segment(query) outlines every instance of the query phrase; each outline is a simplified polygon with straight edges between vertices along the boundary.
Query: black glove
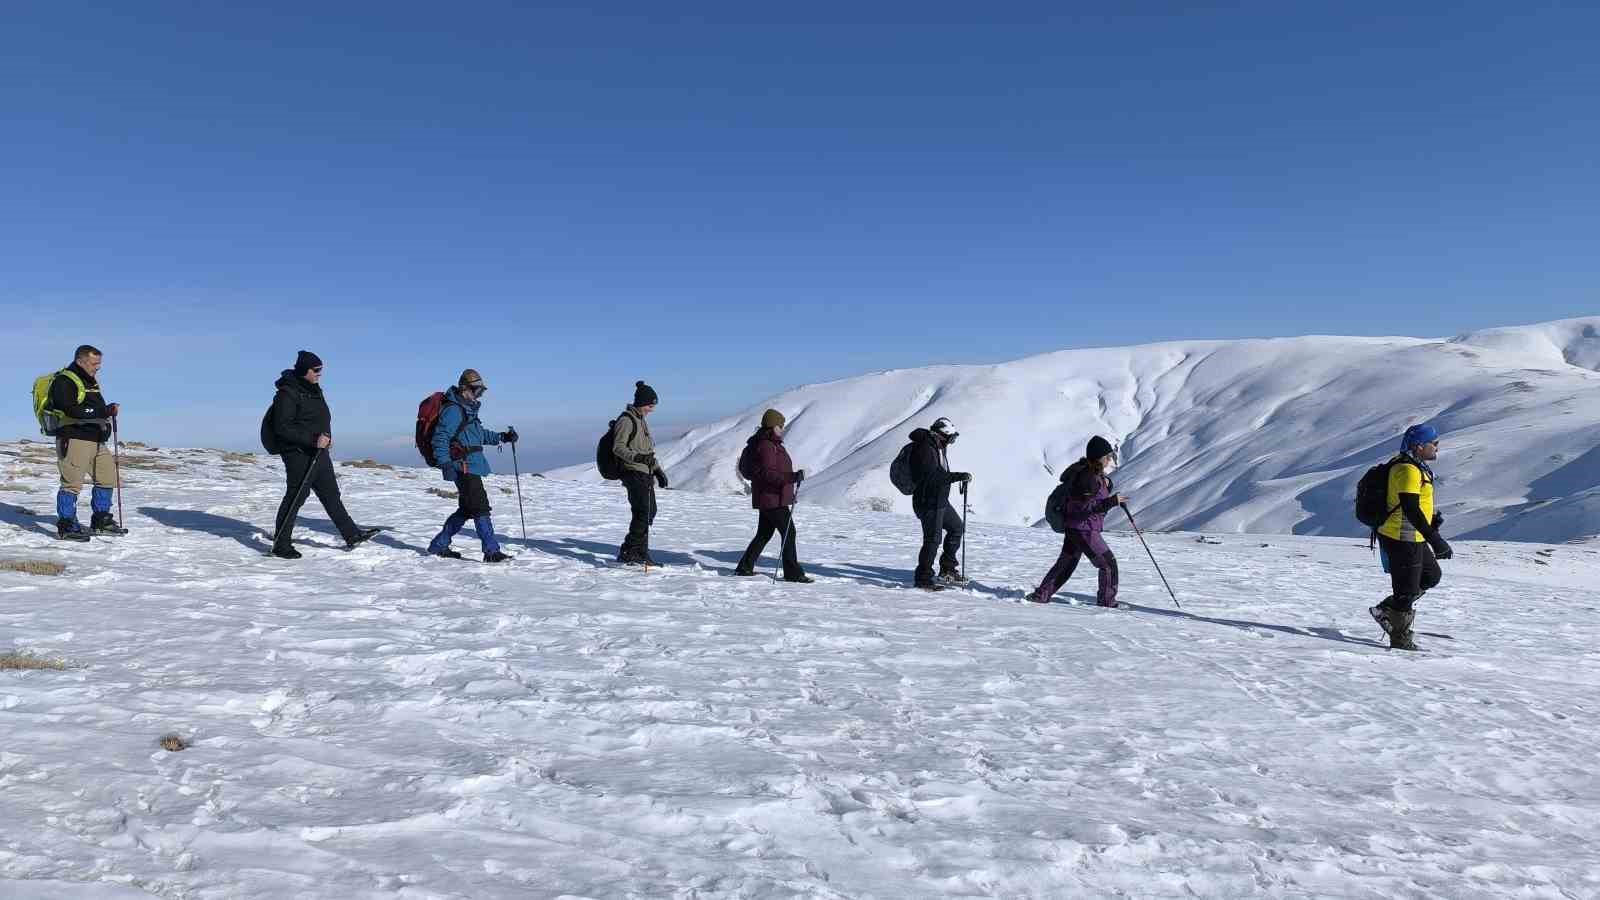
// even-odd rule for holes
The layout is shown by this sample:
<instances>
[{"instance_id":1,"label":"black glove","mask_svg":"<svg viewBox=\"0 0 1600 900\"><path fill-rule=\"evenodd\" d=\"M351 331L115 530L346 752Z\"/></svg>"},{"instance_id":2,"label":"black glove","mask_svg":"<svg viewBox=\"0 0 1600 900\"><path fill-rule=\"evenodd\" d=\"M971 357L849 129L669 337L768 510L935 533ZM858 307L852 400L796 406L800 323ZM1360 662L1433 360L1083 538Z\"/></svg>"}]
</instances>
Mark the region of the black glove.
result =
<instances>
[{"instance_id":1,"label":"black glove","mask_svg":"<svg viewBox=\"0 0 1600 900\"><path fill-rule=\"evenodd\" d=\"M664 490L669 489L669 482L666 473L662 470L657 469L654 474L656 481L660 488Z\"/></svg>"},{"instance_id":2,"label":"black glove","mask_svg":"<svg viewBox=\"0 0 1600 900\"><path fill-rule=\"evenodd\" d=\"M640 465L652 470L656 469L657 463L655 455L651 453L637 457L636 462Z\"/></svg>"},{"instance_id":3,"label":"black glove","mask_svg":"<svg viewBox=\"0 0 1600 900\"><path fill-rule=\"evenodd\" d=\"M804 469L794 471L792 480L795 485L800 485L806 477Z\"/></svg>"},{"instance_id":4,"label":"black glove","mask_svg":"<svg viewBox=\"0 0 1600 900\"><path fill-rule=\"evenodd\" d=\"M500 433L499 438L501 442L515 444L519 437L514 427Z\"/></svg>"},{"instance_id":5,"label":"black glove","mask_svg":"<svg viewBox=\"0 0 1600 900\"><path fill-rule=\"evenodd\" d=\"M1441 560L1450 560L1453 556L1453 551L1450 545L1441 537L1431 544L1436 559Z\"/></svg>"},{"instance_id":6,"label":"black glove","mask_svg":"<svg viewBox=\"0 0 1600 900\"><path fill-rule=\"evenodd\" d=\"M964 484L970 482L973 477L971 473L963 472L956 472L951 474L952 481L960 482Z\"/></svg>"},{"instance_id":7,"label":"black glove","mask_svg":"<svg viewBox=\"0 0 1600 900\"><path fill-rule=\"evenodd\" d=\"M1442 513L1436 511L1433 515L1431 522L1433 528L1438 529L1442 524L1444 520Z\"/></svg>"}]
</instances>

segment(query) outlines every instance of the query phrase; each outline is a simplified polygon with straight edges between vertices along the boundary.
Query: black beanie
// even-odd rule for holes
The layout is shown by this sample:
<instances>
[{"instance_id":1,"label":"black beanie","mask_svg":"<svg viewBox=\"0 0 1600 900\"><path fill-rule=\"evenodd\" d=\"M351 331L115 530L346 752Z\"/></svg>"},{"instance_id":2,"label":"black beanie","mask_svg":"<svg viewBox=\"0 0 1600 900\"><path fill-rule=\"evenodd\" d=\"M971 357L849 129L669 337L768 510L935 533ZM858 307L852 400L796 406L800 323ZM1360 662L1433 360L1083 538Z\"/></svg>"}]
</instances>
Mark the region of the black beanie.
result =
<instances>
[{"instance_id":1,"label":"black beanie","mask_svg":"<svg viewBox=\"0 0 1600 900\"><path fill-rule=\"evenodd\" d=\"M1097 435L1089 440L1085 454L1086 458L1092 461L1115 453L1113 446L1105 439Z\"/></svg>"},{"instance_id":2,"label":"black beanie","mask_svg":"<svg viewBox=\"0 0 1600 900\"><path fill-rule=\"evenodd\" d=\"M298 354L294 367L295 374L299 376L304 376L310 369L319 367L323 365L322 360L315 354L306 350L300 350Z\"/></svg>"},{"instance_id":3,"label":"black beanie","mask_svg":"<svg viewBox=\"0 0 1600 900\"><path fill-rule=\"evenodd\" d=\"M642 381L637 381L633 404L636 408L658 404L658 395L654 389Z\"/></svg>"}]
</instances>

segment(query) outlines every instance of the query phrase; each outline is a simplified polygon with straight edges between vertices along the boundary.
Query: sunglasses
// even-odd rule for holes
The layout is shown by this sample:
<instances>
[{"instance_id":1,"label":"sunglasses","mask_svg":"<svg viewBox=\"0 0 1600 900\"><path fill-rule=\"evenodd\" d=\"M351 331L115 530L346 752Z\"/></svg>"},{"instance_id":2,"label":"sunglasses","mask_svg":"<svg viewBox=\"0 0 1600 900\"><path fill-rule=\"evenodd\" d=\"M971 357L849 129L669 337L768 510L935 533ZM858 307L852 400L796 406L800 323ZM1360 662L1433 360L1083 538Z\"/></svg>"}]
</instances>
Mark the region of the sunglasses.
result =
<instances>
[{"instance_id":1,"label":"sunglasses","mask_svg":"<svg viewBox=\"0 0 1600 900\"><path fill-rule=\"evenodd\" d=\"M309 371L314 373L321 374L323 371L324 366L318 366L310 368Z\"/></svg>"},{"instance_id":2,"label":"sunglasses","mask_svg":"<svg viewBox=\"0 0 1600 900\"><path fill-rule=\"evenodd\" d=\"M481 382L471 383L465 385L466 388L477 392L481 394L486 392L487 388L485 384Z\"/></svg>"}]
</instances>

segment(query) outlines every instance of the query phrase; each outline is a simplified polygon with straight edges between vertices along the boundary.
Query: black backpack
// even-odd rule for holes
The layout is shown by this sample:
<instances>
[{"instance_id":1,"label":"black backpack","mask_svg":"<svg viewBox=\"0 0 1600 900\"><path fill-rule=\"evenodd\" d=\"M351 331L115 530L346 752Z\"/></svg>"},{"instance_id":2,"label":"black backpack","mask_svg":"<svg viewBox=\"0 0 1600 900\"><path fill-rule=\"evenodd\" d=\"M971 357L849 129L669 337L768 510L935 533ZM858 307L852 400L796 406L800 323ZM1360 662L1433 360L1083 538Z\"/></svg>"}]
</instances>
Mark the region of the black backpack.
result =
<instances>
[{"instance_id":1,"label":"black backpack","mask_svg":"<svg viewBox=\"0 0 1600 900\"><path fill-rule=\"evenodd\" d=\"M282 447L279 445L272 421L273 411L273 405L270 403L263 417L260 432L260 438L263 448L268 454L277 455L282 452Z\"/></svg>"},{"instance_id":2,"label":"black backpack","mask_svg":"<svg viewBox=\"0 0 1600 900\"><path fill-rule=\"evenodd\" d=\"M737 465L738 474L745 480L753 482L756 460L756 443L747 443L739 458Z\"/></svg>"},{"instance_id":3,"label":"black backpack","mask_svg":"<svg viewBox=\"0 0 1600 900\"><path fill-rule=\"evenodd\" d=\"M1071 464L1063 474L1060 482L1047 499L1045 511L1045 520L1055 533L1062 534L1066 532L1065 507L1070 496L1071 487L1083 465L1083 460Z\"/></svg>"},{"instance_id":4,"label":"black backpack","mask_svg":"<svg viewBox=\"0 0 1600 900\"><path fill-rule=\"evenodd\" d=\"M606 431L601 437L597 445L596 456L596 464L602 478L613 481L621 479L623 473L621 460L614 451L616 425L625 418L632 422L632 417L625 415L610 422ZM636 434L637 428L636 422L633 427ZM629 439L633 439L631 433Z\"/></svg>"},{"instance_id":5,"label":"black backpack","mask_svg":"<svg viewBox=\"0 0 1600 900\"><path fill-rule=\"evenodd\" d=\"M892 483L903 495L914 495L917 486L911 475L911 455L916 447L914 442L905 445L891 464L889 471L889 476Z\"/></svg>"},{"instance_id":6,"label":"black backpack","mask_svg":"<svg viewBox=\"0 0 1600 900\"><path fill-rule=\"evenodd\" d=\"M1400 506L1388 507L1387 500L1390 470L1398 462L1405 462L1399 458L1395 458L1368 469L1358 483L1355 502L1355 517L1360 523L1376 532Z\"/></svg>"}]
</instances>

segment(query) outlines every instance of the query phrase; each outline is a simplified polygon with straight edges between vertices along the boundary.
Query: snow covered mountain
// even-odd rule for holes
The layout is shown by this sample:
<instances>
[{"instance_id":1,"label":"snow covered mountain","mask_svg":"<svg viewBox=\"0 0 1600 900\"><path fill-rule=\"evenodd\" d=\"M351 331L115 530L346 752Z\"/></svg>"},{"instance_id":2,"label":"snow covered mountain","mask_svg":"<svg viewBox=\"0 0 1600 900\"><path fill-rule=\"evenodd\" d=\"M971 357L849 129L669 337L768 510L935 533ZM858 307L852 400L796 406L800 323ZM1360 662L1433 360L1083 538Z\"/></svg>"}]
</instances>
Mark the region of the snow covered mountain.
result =
<instances>
[{"instance_id":1,"label":"snow covered mountain","mask_svg":"<svg viewBox=\"0 0 1600 900\"><path fill-rule=\"evenodd\" d=\"M1440 427L1439 491L1449 536L1560 542L1600 533L1600 316L1521 327L1479 331L1448 339L1326 337L1182 342L1052 353L1003 364L895 370L797 388L667 442L658 453L678 488L719 494L746 491L734 464L764 409L777 408L790 418L789 449L808 474L801 502L842 508L909 511L909 501L890 486L886 470L911 430L946 415L963 433L950 454L952 467L976 473L971 502L975 521L1037 525L1048 491L1094 433L1107 436L1122 447L1122 466L1115 478L1147 529L1346 535L1361 533L1351 511L1355 483L1365 468L1391 455L1406 424L1426 420ZM554 471L552 477L596 481L591 464Z\"/></svg>"},{"instance_id":2,"label":"snow covered mountain","mask_svg":"<svg viewBox=\"0 0 1600 900\"><path fill-rule=\"evenodd\" d=\"M1184 605L1175 610L1132 534L1107 536L1122 561L1122 610L1092 606L1093 572L1081 572L1048 607L1020 601L1060 547L1049 531L997 524L971 531L972 589L930 595L906 589L920 531L906 515L811 508L800 512L799 548L815 585L728 576L755 523L741 497L665 492L651 545L666 567L646 573L609 566L629 515L618 488L523 476L530 536L519 540L511 477L487 478L511 564L426 558L421 550L454 505L428 471L340 466L344 499L359 522L393 527L350 554L312 500L292 563L267 557L268 532L284 484L276 459L201 450L124 451L129 536L77 545L53 540L54 455L45 444L0 444L0 898L540 898L1323 897L1592 898L1600 784L1594 777L1600 549L1462 541L1417 621L1422 654L1390 653L1365 610L1388 586L1362 541L1322 537L1149 536Z\"/></svg>"}]
</instances>

